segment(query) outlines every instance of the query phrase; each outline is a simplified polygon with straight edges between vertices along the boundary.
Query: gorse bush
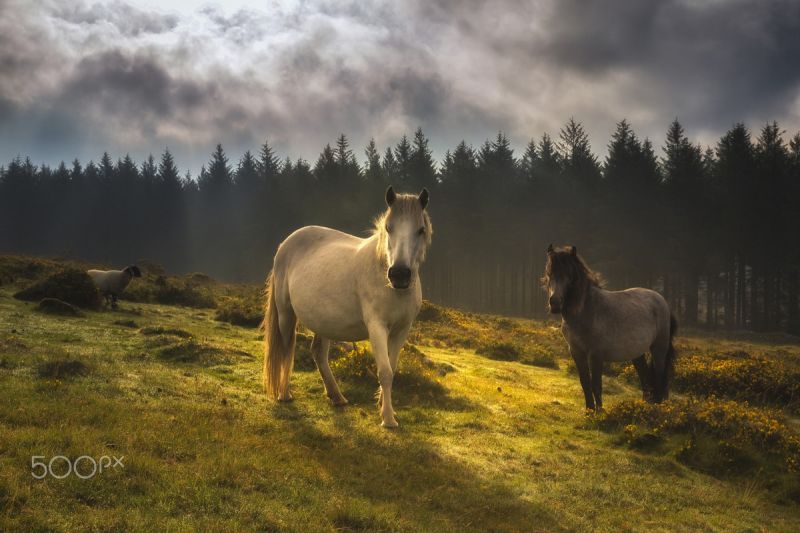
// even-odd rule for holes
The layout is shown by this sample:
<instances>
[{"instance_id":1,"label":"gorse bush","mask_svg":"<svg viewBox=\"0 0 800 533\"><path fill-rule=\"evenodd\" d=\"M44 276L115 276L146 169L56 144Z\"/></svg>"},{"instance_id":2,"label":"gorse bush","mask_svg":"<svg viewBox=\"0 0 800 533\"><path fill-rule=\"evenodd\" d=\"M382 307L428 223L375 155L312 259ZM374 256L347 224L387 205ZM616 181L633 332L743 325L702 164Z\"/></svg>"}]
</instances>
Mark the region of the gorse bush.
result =
<instances>
[{"instance_id":1,"label":"gorse bush","mask_svg":"<svg viewBox=\"0 0 800 533\"><path fill-rule=\"evenodd\" d=\"M700 400L696 399L674 400L660 404L653 404L638 400L627 400L612 406L595 422L605 429L623 429L629 437L635 435L640 427L649 429L655 436L674 434L704 435L713 437L725 445L743 448L752 447L765 454L778 456L784 461L786 469L793 471L800 469L800 437L783 422L779 411L751 407L748 403L710 397Z\"/></svg>"},{"instance_id":2,"label":"gorse bush","mask_svg":"<svg viewBox=\"0 0 800 533\"><path fill-rule=\"evenodd\" d=\"M676 370L675 383L676 390L702 395L716 395L756 402L790 406L797 412L800 402L800 370L778 359L748 358L712 359L700 356L693 356L680 360Z\"/></svg>"},{"instance_id":3,"label":"gorse bush","mask_svg":"<svg viewBox=\"0 0 800 533\"><path fill-rule=\"evenodd\" d=\"M72 268L65 268L37 282L14 294L15 298L28 301L40 301L45 298L53 298L83 308L95 309L99 307L101 302L100 295L94 283L86 272Z\"/></svg>"},{"instance_id":4,"label":"gorse bush","mask_svg":"<svg viewBox=\"0 0 800 533\"><path fill-rule=\"evenodd\" d=\"M739 351L704 355L683 356L678 358L672 387L677 391L702 396L717 396L747 401L753 403L766 404L789 408L796 413L800 410L800 366L780 359L757 356L751 356L747 353ZM639 381L634 366L628 365L620 374L622 378L631 383Z\"/></svg>"},{"instance_id":5,"label":"gorse bush","mask_svg":"<svg viewBox=\"0 0 800 533\"><path fill-rule=\"evenodd\" d=\"M216 320L244 327L256 328L260 326L263 320L264 316L263 304L251 299L229 297L224 299L218 304L215 316Z\"/></svg>"},{"instance_id":6,"label":"gorse bush","mask_svg":"<svg viewBox=\"0 0 800 533\"><path fill-rule=\"evenodd\" d=\"M505 361L517 361L520 357L520 349L516 344L509 342L493 341L482 345L477 348L476 351L479 355L483 355L491 359Z\"/></svg>"},{"instance_id":7,"label":"gorse bush","mask_svg":"<svg viewBox=\"0 0 800 533\"><path fill-rule=\"evenodd\" d=\"M447 371L446 367L435 364L426 357L423 352L414 346L406 344L399 355L398 370L394 377L393 383L402 389L416 393L440 394L444 392L444 387L440 384L441 376ZM344 380L363 384L373 387L377 382L377 369L372 352L365 344L357 344L354 348L330 361L330 365L335 375Z\"/></svg>"},{"instance_id":8,"label":"gorse bush","mask_svg":"<svg viewBox=\"0 0 800 533\"><path fill-rule=\"evenodd\" d=\"M0 285L15 283L21 280L37 280L53 274L64 269L65 265L63 261L58 261L42 258L17 255L4 255L0 257Z\"/></svg>"},{"instance_id":9,"label":"gorse bush","mask_svg":"<svg viewBox=\"0 0 800 533\"><path fill-rule=\"evenodd\" d=\"M206 282L200 283L192 280L194 275L181 278L147 273L135 280L129 285L121 297L126 300L138 302L157 303L168 305L177 305L198 308L213 308L217 305L214 296Z\"/></svg>"}]
</instances>

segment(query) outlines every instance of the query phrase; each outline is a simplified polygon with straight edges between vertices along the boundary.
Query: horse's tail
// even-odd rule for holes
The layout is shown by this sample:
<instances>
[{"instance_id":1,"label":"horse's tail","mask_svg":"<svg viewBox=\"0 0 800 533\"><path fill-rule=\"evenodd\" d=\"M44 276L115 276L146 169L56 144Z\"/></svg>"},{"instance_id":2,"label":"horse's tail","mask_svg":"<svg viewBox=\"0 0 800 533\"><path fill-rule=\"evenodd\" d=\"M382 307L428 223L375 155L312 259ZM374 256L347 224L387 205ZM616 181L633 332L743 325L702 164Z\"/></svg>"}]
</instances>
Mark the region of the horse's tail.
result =
<instances>
[{"instance_id":1,"label":"horse's tail","mask_svg":"<svg viewBox=\"0 0 800 533\"><path fill-rule=\"evenodd\" d=\"M265 390L269 398L278 399L287 391L293 364L293 353L296 319L293 318L294 323L291 328L291 339L284 339L281 333L279 317L275 297L274 272L271 272L267 279L265 313L263 324L265 332L265 351L263 375Z\"/></svg>"},{"instance_id":2,"label":"horse's tail","mask_svg":"<svg viewBox=\"0 0 800 533\"><path fill-rule=\"evenodd\" d=\"M674 345L674 338L678 329L678 324L674 315L670 314L669 344L665 358L664 376L663 383L662 397L665 401L669 396L669 390L670 384L674 377L675 371L675 364L677 354Z\"/></svg>"}]
</instances>

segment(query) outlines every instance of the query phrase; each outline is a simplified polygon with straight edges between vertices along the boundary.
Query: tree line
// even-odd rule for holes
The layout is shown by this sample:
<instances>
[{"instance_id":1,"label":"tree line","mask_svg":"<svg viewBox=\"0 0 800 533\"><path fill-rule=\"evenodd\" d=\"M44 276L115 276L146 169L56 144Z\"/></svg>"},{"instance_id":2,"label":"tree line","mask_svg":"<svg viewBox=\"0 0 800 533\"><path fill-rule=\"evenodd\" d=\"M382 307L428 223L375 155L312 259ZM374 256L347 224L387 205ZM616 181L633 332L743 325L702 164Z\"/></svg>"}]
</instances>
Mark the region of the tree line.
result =
<instances>
[{"instance_id":1,"label":"tree line","mask_svg":"<svg viewBox=\"0 0 800 533\"><path fill-rule=\"evenodd\" d=\"M439 303L480 311L532 316L545 314L544 296L538 285L548 243L574 243L593 267L603 273L610 287L647 286L662 291L684 324L800 333L798 302L800 255L800 132L789 139L775 122L764 125L756 136L743 123L735 124L712 148L693 143L677 120L670 125L660 154L649 140L639 138L627 120L619 121L602 160L594 154L583 126L571 118L554 139L547 134L530 141L518 156L502 131L476 148L463 141L436 162L422 129L381 151L371 139L360 162L345 135L324 147L316 161L281 159L267 142L255 153L247 151L234 164L219 144L197 176L180 172L168 149L156 160L152 155L139 165L128 155L114 162L107 152L98 161L63 163L54 168L17 157L0 169L0 250L71 256L119 265L146 258L176 271L203 271L231 281L260 281L266 276L278 243L296 228L308 224L320 224L363 235L372 218L383 209L383 193L389 182L402 191L430 190L435 242L423 271L426 296Z\"/></svg>"}]
</instances>

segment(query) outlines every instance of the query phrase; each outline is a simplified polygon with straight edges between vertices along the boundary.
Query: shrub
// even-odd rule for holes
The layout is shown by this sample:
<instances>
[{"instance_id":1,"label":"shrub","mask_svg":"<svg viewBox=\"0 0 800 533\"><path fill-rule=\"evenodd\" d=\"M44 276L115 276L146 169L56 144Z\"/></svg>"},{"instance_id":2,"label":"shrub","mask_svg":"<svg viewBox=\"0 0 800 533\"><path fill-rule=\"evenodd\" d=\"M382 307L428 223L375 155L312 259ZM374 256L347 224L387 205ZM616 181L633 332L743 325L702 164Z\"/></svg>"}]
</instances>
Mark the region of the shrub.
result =
<instances>
[{"instance_id":1,"label":"shrub","mask_svg":"<svg viewBox=\"0 0 800 533\"><path fill-rule=\"evenodd\" d=\"M412 345L405 345L399 355L398 370L394 377L393 383L407 390L419 393L438 394L443 393L444 389L439 381L441 375L447 371L446 367L437 365L428 359L419 349ZM366 385L373 386L377 383L377 369L372 352L365 345L361 344L332 360L330 364L336 376L348 381L359 382Z\"/></svg>"},{"instance_id":2,"label":"shrub","mask_svg":"<svg viewBox=\"0 0 800 533\"><path fill-rule=\"evenodd\" d=\"M311 347L313 336L300 332L296 332L296 342L294 360L294 370L307 371L315 370L316 366L311 351Z\"/></svg>"},{"instance_id":3,"label":"shrub","mask_svg":"<svg viewBox=\"0 0 800 533\"><path fill-rule=\"evenodd\" d=\"M317 369L311 350L311 346L313 341L313 334L308 334L299 330L296 335L296 343L294 361L294 369L302 371L311 371ZM345 356L350 350L351 344L342 342L331 342L328 355L331 362Z\"/></svg>"},{"instance_id":4,"label":"shrub","mask_svg":"<svg viewBox=\"0 0 800 533\"><path fill-rule=\"evenodd\" d=\"M263 320L264 312L262 308L257 302L253 302L240 298L226 298L218 307L215 316L216 321L227 322L236 325L245 327L256 328L260 326Z\"/></svg>"},{"instance_id":5,"label":"shrub","mask_svg":"<svg viewBox=\"0 0 800 533\"><path fill-rule=\"evenodd\" d=\"M510 361L517 361L520 357L520 350L517 345L509 342L499 341L490 341L480 346L476 349L476 353L483 355L493 360Z\"/></svg>"},{"instance_id":6,"label":"shrub","mask_svg":"<svg viewBox=\"0 0 800 533\"><path fill-rule=\"evenodd\" d=\"M800 369L776 358L750 358L746 353L735 358L721 359L695 356L679 359L675 377L674 385L677 390L705 396L711 395L722 396L754 402L782 405L791 405L796 410L800 401Z\"/></svg>"},{"instance_id":7,"label":"shrub","mask_svg":"<svg viewBox=\"0 0 800 533\"><path fill-rule=\"evenodd\" d=\"M422 305L418 314L416 320L420 321L437 322L441 321L443 319L444 315L443 309L427 300L423 300Z\"/></svg>"},{"instance_id":8,"label":"shrub","mask_svg":"<svg viewBox=\"0 0 800 533\"><path fill-rule=\"evenodd\" d=\"M15 255L2 255L0 258L0 285L14 283L20 279L31 280L36 280L57 272L63 269L64 265L54 260Z\"/></svg>"},{"instance_id":9,"label":"shrub","mask_svg":"<svg viewBox=\"0 0 800 533\"><path fill-rule=\"evenodd\" d=\"M168 305L176 305L197 308L212 308L217 305L210 289L205 285L192 283L191 279L184 278L170 277L163 275L154 275L149 273L131 283L121 297L127 301L158 303Z\"/></svg>"},{"instance_id":10,"label":"shrub","mask_svg":"<svg viewBox=\"0 0 800 533\"><path fill-rule=\"evenodd\" d=\"M99 307L101 302L99 293L94 283L86 272L71 268L66 268L43 279L16 293L14 297L21 300L32 301L39 301L45 298L53 298L83 308L95 309Z\"/></svg>"},{"instance_id":11,"label":"shrub","mask_svg":"<svg viewBox=\"0 0 800 533\"><path fill-rule=\"evenodd\" d=\"M526 353L521 360L522 363L546 368L558 369L559 367L558 363L555 357L552 353L544 351L535 351Z\"/></svg>"},{"instance_id":12,"label":"shrub","mask_svg":"<svg viewBox=\"0 0 800 533\"><path fill-rule=\"evenodd\" d=\"M711 398L700 400L692 398L684 400L674 400L660 404L653 404L638 400L624 401L607 409L605 414L596 421L603 429L626 429L626 434L635 435L639 427L647 428L657 436L664 434L686 434L713 437L717 442L740 449L752 447L768 454L780 456L784 461L786 468L791 471L800 470L800 437L782 422L780 414L776 411L754 408L745 403Z\"/></svg>"}]
</instances>

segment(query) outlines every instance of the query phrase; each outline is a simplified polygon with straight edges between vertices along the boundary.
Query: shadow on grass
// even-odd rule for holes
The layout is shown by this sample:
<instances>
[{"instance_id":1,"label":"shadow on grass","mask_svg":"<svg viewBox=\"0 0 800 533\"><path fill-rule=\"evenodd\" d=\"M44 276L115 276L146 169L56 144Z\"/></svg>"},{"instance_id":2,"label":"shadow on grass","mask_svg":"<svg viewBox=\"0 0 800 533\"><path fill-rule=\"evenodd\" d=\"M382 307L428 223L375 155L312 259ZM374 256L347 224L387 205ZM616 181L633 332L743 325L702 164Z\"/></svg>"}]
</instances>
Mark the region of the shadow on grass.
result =
<instances>
[{"instance_id":1,"label":"shadow on grass","mask_svg":"<svg viewBox=\"0 0 800 533\"><path fill-rule=\"evenodd\" d=\"M287 440L299 446L318 470L321 478L331 480L333 487L325 516L333 528L358 531L415 530L460 530L464 529L513 531L558 530L564 528L551 511L539 505L524 501L515 490L499 481L473 471L468 465L443 455L436 446L411 434L404 429L371 431L354 424L352 413L345 410L332 411L331 416L338 434L327 433L318 427L293 404L279 404L274 409L275 418L282 421L282 431L289 433Z\"/></svg>"}]
</instances>

